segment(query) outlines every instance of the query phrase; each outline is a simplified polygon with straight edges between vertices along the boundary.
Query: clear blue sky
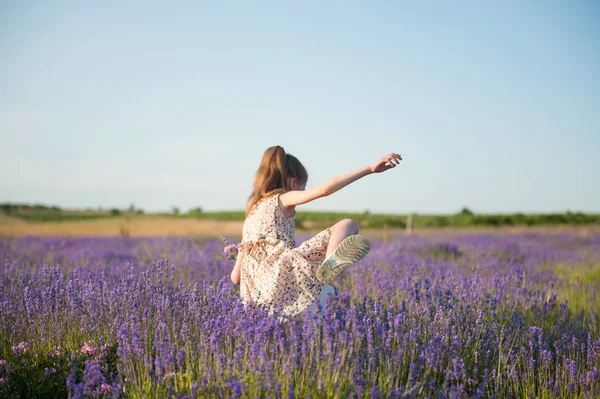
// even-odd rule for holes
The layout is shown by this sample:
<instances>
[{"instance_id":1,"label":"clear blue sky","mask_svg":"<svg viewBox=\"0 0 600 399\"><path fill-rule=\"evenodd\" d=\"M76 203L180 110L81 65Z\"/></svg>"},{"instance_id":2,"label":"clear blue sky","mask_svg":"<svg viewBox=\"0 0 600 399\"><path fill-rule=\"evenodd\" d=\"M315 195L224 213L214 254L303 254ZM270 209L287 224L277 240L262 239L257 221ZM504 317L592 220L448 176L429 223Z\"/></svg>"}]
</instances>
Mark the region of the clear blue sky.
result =
<instances>
[{"instance_id":1,"label":"clear blue sky","mask_svg":"<svg viewBox=\"0 0 600 399\"><path fill-rule=\"evenodd\" d=\"M390 151L402 154L404 163L387 173L369 176L333 195L298 209L388 212L455 213L466 205L476 212L527 212L600 211L600 5L591 1L419 2L217 2L91 1L3 1L0 5L0 201L52 204L67 207L127 207L131 203L150 211L201 206L206 210L242 209L263 150L278 143L304 163L310 176L308 185L366 166Z\"/></svg>"}]
</instances>

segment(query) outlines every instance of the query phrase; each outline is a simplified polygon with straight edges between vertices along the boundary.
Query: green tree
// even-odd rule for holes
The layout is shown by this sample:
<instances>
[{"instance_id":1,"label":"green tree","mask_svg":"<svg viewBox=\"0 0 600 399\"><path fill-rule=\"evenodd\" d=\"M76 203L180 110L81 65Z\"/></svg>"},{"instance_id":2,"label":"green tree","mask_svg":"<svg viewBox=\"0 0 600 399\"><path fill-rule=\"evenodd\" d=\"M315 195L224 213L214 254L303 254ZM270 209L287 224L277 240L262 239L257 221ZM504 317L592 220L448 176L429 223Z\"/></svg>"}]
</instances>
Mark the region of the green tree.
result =
<instances>
[{"instance_id":1,"label":"green tree","mask_svg":"<svg viewBox=\"0 0 600 399\"><path fill-rule=\"evenodd\" d=\"M472 216L474 214L469 208L465 206L461 211L459 214L465 216Z\"/></svg>"}]
</instances>

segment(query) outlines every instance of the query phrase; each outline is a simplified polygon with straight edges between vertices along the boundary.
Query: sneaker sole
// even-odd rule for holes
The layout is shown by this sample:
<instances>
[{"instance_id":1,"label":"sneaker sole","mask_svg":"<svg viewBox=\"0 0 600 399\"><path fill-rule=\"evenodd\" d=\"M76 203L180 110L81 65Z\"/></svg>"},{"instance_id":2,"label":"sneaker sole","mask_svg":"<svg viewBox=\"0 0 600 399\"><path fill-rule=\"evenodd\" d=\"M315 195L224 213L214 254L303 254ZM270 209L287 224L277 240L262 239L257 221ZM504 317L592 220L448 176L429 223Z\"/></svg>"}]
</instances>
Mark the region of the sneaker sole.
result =
<instances>
[{"instance_id":1,"label":"sneaker sole","mask_svg":"<svg viewBox=\"0 0 600 399\"><path fill-rule=\"evenodd\" d=\"M369 251L371 247L371 243L366 237L359 235L353 235L344 239L330 256L319 267L316 272L317 279L324 284L329 284L349 266L363 258Z\"/></svg>"}]
</instances>

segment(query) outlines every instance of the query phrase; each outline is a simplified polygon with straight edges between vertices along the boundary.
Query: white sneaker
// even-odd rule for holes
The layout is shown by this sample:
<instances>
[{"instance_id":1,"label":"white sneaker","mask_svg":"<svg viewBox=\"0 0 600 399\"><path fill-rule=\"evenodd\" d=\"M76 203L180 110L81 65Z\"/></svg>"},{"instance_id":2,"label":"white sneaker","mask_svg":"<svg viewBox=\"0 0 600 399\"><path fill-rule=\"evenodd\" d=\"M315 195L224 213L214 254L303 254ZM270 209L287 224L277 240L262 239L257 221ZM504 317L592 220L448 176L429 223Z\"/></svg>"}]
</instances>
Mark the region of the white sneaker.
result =
<instances>
[{"instance_id":1,"label":"white sneaker","mask_svg":"<svg viewBox=\"0 0 600 399\"><path fill-rule=\"evenodd\" d=\"M329 284L341 273L349 266L361 259L368 253L371 247L371 243L366 237L359 235L353 235L344 239L335 250L317 269L316 274L318 280L325 284Z\"/></svg>"}]
</instances>

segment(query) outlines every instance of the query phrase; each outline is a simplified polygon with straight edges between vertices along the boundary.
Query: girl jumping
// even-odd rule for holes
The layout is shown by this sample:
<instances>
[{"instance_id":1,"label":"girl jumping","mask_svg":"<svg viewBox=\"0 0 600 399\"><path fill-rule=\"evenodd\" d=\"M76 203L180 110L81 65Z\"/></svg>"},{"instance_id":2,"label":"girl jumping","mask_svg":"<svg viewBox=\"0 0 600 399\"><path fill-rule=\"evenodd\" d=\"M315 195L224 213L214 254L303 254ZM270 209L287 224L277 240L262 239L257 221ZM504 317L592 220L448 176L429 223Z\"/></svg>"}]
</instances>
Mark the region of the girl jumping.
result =
<instances>
[{"instance_id":1,"label":"girl jumping","mask_svg":"<svg viewBox=\"0 0 600 399\"><path fill-rule=\"evenodd\" d=\"M364 257L370 249L370 241L358 233L358 225L354 220L345 219L322 231L295 248L294 228L295 224L295 207L332 194L366 175L383 172L395 167L402 159L400 155L392 153L372 164L356 171L332 178L310 189L305 189L308 178L307 171L297 158L285 152L281 146L272 146L264 152L253 182L253 190L247 201L245 221L243 225L242 240L238 247L238 255L231 276L233 283L240 285L240 295L244 302L268 307L272 311L280 309L282 316L296 316L318 299L324 284L329 284L346 268Z\"/></svg>"}]
</instances>

